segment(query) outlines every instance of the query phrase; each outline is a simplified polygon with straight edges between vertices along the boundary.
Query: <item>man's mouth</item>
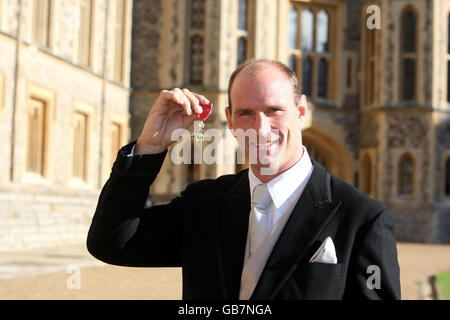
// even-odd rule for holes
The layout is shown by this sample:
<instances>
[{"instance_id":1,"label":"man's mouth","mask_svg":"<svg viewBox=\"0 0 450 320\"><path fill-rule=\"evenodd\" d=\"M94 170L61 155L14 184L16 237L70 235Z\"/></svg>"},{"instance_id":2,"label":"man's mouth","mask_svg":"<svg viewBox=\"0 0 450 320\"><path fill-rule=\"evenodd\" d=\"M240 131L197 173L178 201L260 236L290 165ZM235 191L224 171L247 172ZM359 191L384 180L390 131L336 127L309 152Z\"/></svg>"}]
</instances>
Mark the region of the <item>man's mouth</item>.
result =
<instances>
[{"instance_id":1,"label":"man's mouth","mask_svg":"<svg viewBox=\"0 0 450 320\"><path fill-rule=\"evenodd\" d=\"M272 145L277 143L277 141L275 140L273 141L271 141L263 143L251 143L252 146L257 147L268 147L272 146Z\"/></svg>"}]
</instances>

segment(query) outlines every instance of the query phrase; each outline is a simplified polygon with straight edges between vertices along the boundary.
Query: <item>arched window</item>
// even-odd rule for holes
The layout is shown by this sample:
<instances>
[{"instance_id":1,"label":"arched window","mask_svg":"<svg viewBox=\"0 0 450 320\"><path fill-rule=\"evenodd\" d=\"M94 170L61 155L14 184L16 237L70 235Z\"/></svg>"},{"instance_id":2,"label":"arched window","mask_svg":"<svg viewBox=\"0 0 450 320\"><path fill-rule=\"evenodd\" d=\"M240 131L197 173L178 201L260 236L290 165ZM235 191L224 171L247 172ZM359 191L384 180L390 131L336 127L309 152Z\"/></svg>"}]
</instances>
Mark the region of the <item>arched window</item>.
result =
<instances>
[{"instance_id":1,"label":"arched window","mask_svg":"<svg viewBox=\"0 0 450 320\"><path fill-rule=\"evenodd\" d=\"M368 154L367 154L363 156L362 167L362 191L367 194L370 194L372 191L372 167L371 160Z\"/></svg>"},{"instance_id":2,"label":"arched window","mask_svg":"<svg viewBox=\"0 0 450 320\"><path fill-rule=\"evenodd\" d=\"M407 8L403 13L402 20L401 45L401 49L402 61L401 65L402 69L401 76L402 74L402 85L401 96L402 100L407 101L415 100L416 96L416 83L417 75L416 77L417 51L417 17L415 12L411 8Z\"/></svg>"},{"instance_id":3,"label":"arched window","mask_svg":"<svg viewBox=\"0 0 450 320\"><path fill-rule=\"evenodd\" d=\"M450 196L450 157L449 157L446 162L445 171L446 169L445 180L445 194L446 196Z\"/></svg>"},{"instance_id":4,"label":"arched window","mask_svg":"<svg viewBox=\"0 0 450 320\"><path fill-rule=\"evenodd\" d=\"M298 75L302 82L301 92L313 100L320 98L332 100L334 91L329 81L335 72L334 63L335 63L333 39L330 35L330 31L336 28L336 19L333 18L333 5L324 5L311 2L303 2L292 1L289 12L286 12L288 16L288 52L287 59L291 69L293 65L292 55L296 56Z\"/></svg>"},{"instance_id":5,"label":"arched window","mask_svg":"<svg viewBox=\"0 0 450 320\"><path fill-rule=\"evenodd\" d=\"M298 13L295 7L291 7L288 14L288 48L293 49L297 48L297 44L298 34L297 29L298 31Z\"/></svg>"},{"instance_id":6,"label":"arched window","mask_svg":"<svg viewBox=\"0 0 450 320\"><path fill-rule=\"evenodd\" d=\"M320 98L327 98L327 94L328 76L328 64L325 58L321 58L319 61L318 68L318 89L317 96Z\"/></svg>"},{"instance_id":7,"label":"arched window","mask_svg":"<svg viewBox=\"0 0 450 320\"><path fill-rule=\"evenodd\" d=\"M399 162L398 175L399 173L398 186L398 191L399 195L412 195L414 191L414 176L415 168L413 159L410 154L405 154L400 158Z\"/></svg>"},{"instance_id":8,"label":"arched window","mask_svg":"<svg viewBox=\"0 0 450 320\"><path fill-rule=\"evenodd\" d=\"M302 91L306 96L310 97L312 94L312 59L309 57L307 57L303 59L302 64Z\"/></svg>"}]
</instances>

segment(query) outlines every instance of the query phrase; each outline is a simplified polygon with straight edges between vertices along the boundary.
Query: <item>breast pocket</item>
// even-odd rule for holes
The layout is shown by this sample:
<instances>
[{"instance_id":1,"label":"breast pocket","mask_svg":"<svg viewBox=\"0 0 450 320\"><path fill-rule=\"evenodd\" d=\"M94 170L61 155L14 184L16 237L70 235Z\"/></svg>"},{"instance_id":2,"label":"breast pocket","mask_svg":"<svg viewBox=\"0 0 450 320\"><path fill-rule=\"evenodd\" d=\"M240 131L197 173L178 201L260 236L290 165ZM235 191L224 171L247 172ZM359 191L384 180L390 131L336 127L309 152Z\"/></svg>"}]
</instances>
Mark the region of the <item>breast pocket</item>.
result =
<instances>
[{"instance_id":1,"label":"breast pocket","mask_svg":"<svg viewBox=\"0 0 450 320\"><path fill-rule=\"evenodd\" d=\"M316 263L307 263L307 264L300 265L296 271L296 276L298 283L298 288L302 291L304 299L317 300L337 300L341 299L345 288L345 265L341 263L336 264Z\"/></svg>"},{"instance_id":2,"label":"breast pocket","mask_svg":"<svg viewBox=\"0 0 450 320\"><path fill-rule=\"evenodd\" d=\"M344 264L340 263L336 264L320 263L309 263L302 268L306 275L309 275L309 277L338 277L342 276L344 268Z\"/></svg>"}]
</instances>

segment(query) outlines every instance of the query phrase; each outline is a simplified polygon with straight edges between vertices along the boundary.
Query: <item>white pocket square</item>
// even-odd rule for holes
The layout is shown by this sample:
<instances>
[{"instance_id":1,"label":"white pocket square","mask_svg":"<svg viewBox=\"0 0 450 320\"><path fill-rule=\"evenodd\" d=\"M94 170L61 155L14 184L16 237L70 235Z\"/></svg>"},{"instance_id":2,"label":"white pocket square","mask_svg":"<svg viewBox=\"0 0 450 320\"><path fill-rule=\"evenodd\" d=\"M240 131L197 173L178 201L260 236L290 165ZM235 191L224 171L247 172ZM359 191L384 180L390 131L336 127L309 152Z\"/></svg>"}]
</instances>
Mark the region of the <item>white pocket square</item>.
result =
<instances>
[{"instance_id":1,"label":"white pocket square","mask_svg":"<svg viewBox=\"0 0 450 320\"><path fill-rule=\"evenodd\" d=\"M336 253L333 241L332 241L331 237L327 237L319 248L312 257L309 262L312 263L320 263L337 264L337 260Z\"/></svg>"}]
</instances>

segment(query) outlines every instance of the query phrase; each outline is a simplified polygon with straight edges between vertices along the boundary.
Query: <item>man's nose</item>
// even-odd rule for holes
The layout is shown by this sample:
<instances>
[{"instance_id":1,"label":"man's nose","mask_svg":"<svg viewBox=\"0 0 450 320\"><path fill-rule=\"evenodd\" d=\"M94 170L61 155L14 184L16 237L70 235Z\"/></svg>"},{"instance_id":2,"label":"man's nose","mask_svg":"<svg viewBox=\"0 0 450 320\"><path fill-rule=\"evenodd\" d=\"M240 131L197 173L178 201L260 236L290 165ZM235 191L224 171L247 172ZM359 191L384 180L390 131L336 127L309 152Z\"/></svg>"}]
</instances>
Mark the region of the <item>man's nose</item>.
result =
<instances>
[{"instance_id":1,"label":"man's nose","mask_svg":"<svg viewBox=\"0 0 450 320\"><path fill-rule=\"evenodd\" d=\"M259 112L258 114L257 112L255 123L255 129L259 135L263 136L271 132L271 124L270 120L263 112Z\"/></svg>"}]
</instances>

